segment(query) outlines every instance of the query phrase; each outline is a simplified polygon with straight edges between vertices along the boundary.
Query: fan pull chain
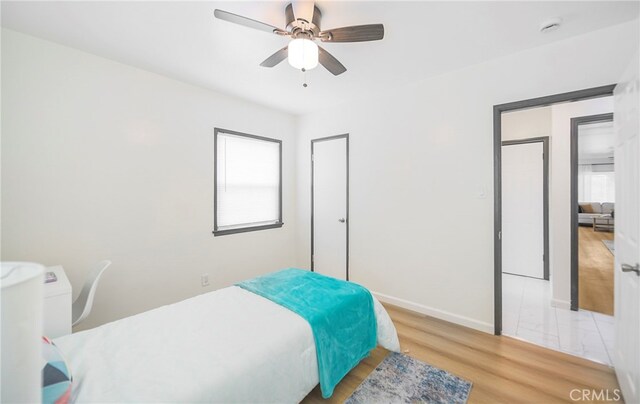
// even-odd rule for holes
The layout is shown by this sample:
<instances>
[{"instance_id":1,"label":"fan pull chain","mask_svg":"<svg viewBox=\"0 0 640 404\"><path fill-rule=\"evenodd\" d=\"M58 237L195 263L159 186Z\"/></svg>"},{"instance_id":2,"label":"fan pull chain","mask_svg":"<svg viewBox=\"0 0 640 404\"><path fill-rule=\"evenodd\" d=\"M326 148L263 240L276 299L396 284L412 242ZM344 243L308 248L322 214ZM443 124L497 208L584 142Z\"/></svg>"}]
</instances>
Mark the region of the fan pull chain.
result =
<instances>
[{"instance_id":1,"label":"fan pull chain","mask_svg":"<svg viewBox=\"0 0 640 404\"><path fill-rule=\"evenodd\" d=\"M303 82L302 86L305 88L309 87L306 81L306 69L304 68L301 69L303 77Z\"/></svg>"}]
</instances>

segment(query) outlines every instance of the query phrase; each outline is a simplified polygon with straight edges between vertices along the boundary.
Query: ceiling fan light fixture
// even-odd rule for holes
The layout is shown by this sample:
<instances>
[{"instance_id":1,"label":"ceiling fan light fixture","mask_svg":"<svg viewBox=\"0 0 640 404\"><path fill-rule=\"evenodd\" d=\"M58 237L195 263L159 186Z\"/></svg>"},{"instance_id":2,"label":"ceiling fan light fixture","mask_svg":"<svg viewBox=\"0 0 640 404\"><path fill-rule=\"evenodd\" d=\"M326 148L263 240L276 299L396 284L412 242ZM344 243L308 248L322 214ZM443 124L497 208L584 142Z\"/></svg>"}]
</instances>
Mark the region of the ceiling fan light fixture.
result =
<instances>
[{"instance_id":1,"label":"ceiling fan light fixture","mask_svg":"<svg viewBox=\"0 0 640 404\"><path fill-rule=\"evenodd\" d=\"M384 24L369 24L353 26L345 26L322 31L320 24L322 13L312 0L299 2L289 3L285 8L285 16L286 28L282 29L253 19L218 9L214 9L214 16L218 19L273 34L290 37L291 42L265 59L259 66L272 68L287 59L290 65L296 69L304 71L315 68L319 63L336 77L347 71L346 67L325 49L313 41L320 41L330 43L365 42L382 40L384 36ZM297 18L295 14L300 14Z\"/></svg>"},{"instance_id":2,"label":"ceiling fan light fixture","mask_svg":"<svg viewBox=\"0 0 640 404\"><path fill-rule=\"evenodd\" d=\"M291 66L297 69L302 69L309 70L315 68L318 64L318 47L316 43L311 40L304 38L298 38L291 41L288 46L288 61Z\"/></svg>"}]
</instances>

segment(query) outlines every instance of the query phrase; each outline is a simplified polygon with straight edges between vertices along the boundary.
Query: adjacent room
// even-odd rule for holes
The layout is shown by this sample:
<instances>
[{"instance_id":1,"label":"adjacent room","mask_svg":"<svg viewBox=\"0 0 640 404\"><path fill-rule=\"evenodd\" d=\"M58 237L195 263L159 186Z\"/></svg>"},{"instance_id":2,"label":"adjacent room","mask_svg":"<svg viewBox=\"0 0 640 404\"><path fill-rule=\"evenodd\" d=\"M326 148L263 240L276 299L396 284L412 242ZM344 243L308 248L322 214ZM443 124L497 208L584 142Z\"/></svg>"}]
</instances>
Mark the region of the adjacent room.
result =
<instances>
[{"instance_id":1,"label":"adjacent room","mask_svg":"<svg viewBox=\"0 0 640 404\"><path fill-rule=\"evenodd\" d=\"M503 333L536 344L611 365L614 345L613 296L613 253L607 247L613 247L613 202L615 195L613 168L613 96L604 96L511 111L502 114L502 229ZM566 209L565 201L573 196L572 188L576 188L578 201L595 201L576 203L576 209ZM574 235L579 242L567 251L560 246ZM563 169L568 166L574 167L569 174ZM555 185L554 192L549 192L551 184Z\"/></svg>"},{"instance_id":2,"label":"adjacent room","mask_svg":"<svg viewBox=\"0 0 640 404\"><path fill-rule=\"evenodd\" d=\"M614 288L613 275L615 248L614 239L615 217L615 171L614 148L614 125L612 116L596 116L595 120L586 121L579 126L577 134L578 146L578 172L577 176L578 192L578 221L579 303L579 308L612 316L614 315Z\"/></svg>"},{"instance_id":3,"label":"adjacent room","mask_svg":"<svg viewBox=\"0 0 640 404\"><path fill-rule=\"evenodd\" d=\"M30 403L298 403L476 403L640 402L640 1L16 1L1 1L0 270L0 402Z\"/></svg>"}]
</instances>

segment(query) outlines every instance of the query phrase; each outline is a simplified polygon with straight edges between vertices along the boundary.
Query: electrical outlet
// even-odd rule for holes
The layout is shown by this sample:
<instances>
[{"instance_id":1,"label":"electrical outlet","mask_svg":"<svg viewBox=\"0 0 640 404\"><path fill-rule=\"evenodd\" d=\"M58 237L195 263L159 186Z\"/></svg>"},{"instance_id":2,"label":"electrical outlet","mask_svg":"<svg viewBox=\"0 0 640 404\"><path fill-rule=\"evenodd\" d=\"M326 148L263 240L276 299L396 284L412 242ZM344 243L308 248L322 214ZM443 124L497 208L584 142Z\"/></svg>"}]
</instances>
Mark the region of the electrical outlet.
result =
<instances>
[{"instance_id":1,"label":"electrical outlet","mask_svg":"<svg viewBox=\"0 0 640 404\"><path fill-rule=\"evenodd\" d=\"M209 286L209 274L207 273L201 275L201 286L204 287Z\"/></svg>"}]
</instances>

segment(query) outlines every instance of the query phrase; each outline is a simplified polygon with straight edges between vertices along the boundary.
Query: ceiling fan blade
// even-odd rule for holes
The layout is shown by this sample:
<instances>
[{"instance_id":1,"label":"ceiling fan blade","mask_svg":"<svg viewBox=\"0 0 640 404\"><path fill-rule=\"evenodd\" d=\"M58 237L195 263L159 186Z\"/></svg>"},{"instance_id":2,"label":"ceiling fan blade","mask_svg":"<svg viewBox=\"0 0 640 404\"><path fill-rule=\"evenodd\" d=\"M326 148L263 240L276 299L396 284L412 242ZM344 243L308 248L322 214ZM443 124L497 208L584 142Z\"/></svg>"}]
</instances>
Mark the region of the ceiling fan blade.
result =
<instances>
[{"instance_id":1,"label":"ceiling fan blade","mask_svg":"<svg viewBox=\"0 0 640 404\"><path fill-rule=\"evenodd\" d=\"M274 67L288 57L288 46L285 47L279 50L270 56L260 64L260 66L265 67Z\"/></svg>"},{"instance_id":2,"label":"ceiling fan blade","mask_svg":"<svg viewBox=\"0 0 640 404\"><path fill-rule=\"evenodd\" d=\"M218 9L214 9L214 15L216 18L244 26L255 29L271 33L276 33L280 34L284 33L287 34L285 31L276 27L262 22L238 15Z\"/></svg>"},{"instance_id":3,"label":"ceiling fan blade","mask_svg":"<svg viewBox=\"0 0 640 404\"><path fill-rule=\"evenodd\" d=\"M294 0L291 4L293 5L293 9L296 19L302 19L310 23L313 21L315 5L314 6L314 1L302 0Z\"/></svg>"},{"instance_id":4,"label":"ceiling fan blade","mask_svg":"<svg viewBox=\"0 0 640 404\"><path fill-rule=\"evenodd\" d=\"M323 31L317 36L324 42L359 42L381 40L384 36L384 28L383 24L370 24L368 25L352 26L333 29Z\"/></svg>"},{"instance_id":5,"label":"ceiling fan blade","mask_svg":"<svg viewBox=\"0 0 640 404\"><path fill-rule=\"evenodd\" d=\"M339 75L343 73L347 70L337 59L324 49L322 47L318 47L319 53L319 63L335 76Z\"/></svg>"},{"instance_id":6,"label":"ceiling fan blade","mask_svg":"<svg viewBox=\"0 0 640 404\"><path fill-rule=\"evenodd\" d=\"M291 23L295 21L295 17L292 3L290 3L286 6L285 11L285 27L288 27Z\"/></svg>"}]
</instances>

